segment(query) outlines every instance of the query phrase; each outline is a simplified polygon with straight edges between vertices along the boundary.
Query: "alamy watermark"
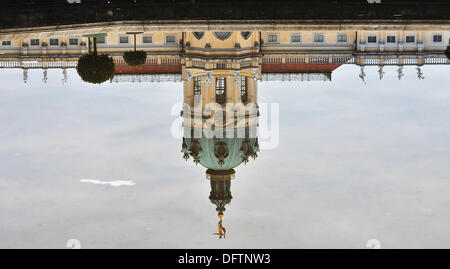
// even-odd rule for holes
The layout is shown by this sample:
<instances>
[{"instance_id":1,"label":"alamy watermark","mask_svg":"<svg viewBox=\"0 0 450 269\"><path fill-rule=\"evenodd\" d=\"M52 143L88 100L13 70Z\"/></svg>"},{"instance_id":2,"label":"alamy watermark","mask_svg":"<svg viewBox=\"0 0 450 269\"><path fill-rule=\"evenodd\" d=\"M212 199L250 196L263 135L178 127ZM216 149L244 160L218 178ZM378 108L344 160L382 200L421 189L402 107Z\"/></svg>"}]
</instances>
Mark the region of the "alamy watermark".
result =
<instances>
[{"instance_id":1,"label":"alamy watermark","mask_svg":"<svg viewBox=\"0 0 450 269\"><path fill-rule=\"evenodd\" d=\"M381 242L377 239L369 239L366 244L366 247L370 249L381 249Z\"/></svg>"},{"instance_id":2,"label":"alamy watermark","mask_svg":"<svg viewBox=\"0 0 450 269\"><path fill-rule=\"evenodd\" d=\"M66 244L67 249L68 248L75 249L81 249L81 242L77 239L69 239Z\"/></svg>"},{"instance_id":3,"label":"alamy watermark","mask_svg":"<svg viewBox=\"0 0 450 269\"><path fill-rule=\"evenodd\" d=\"M279 103L261 103L257 105L253 103L246 104L238 103L235 104L229 103L223 107L216 103L209 103L204 106L198 105L191 106L184 103L177 103L172 106L171 111L171 116L177 116L172 123L171 128L171 135L175 138L224 138L258 138L260 149L274 149L278 147L279 143L279 124L280 114Z\"/></svg>"}]
</instances>

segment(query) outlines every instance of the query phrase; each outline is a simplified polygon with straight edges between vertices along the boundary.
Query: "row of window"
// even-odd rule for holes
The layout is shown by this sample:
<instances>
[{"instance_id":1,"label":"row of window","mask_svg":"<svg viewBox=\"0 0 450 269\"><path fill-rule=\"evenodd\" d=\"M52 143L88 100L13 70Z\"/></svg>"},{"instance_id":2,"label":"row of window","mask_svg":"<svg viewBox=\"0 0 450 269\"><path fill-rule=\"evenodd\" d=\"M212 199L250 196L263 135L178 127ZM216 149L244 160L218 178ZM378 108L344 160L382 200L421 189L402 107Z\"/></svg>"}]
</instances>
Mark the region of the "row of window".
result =
<instances>
[{"instance_id":1,"label":"row of window","mask_svg":"<svg viewBox=\"0 0 450 269\"><path fill-rule=\"evenodd\" d=\"M176 44L176 35L165 35L165 44ZM134 40L128 36L119 36L119 44L128 44ZM68 38L68 45L72 46L76 46L80 45L80 41L78 37ZM143 35L142 38L142 43L147 44L153 44L153 36L149 35ZM49 38L47 43L51 46L60 46L60 38ZM30 46L38 46L42 45L42 40L38 39L30 39ZM106 42L105 37L97 37L96 40L98 44L105 44ZM2 46L11 46L13 42L9 41L2 41Z\"/></svg>"},{"instance_id":2,"label":"row of window","mask_svg":"<svg viewBox=\"0 0 450 269\"><path fill-rule=\"evenodd\" d=\"M386 35L385 43L397 43L397 36L395 35ZM443 41L443 38L441 34L434 34L432 37L432 41L435 43L439 43ZM405 42L408 43L416 43L416 36L414 35L406 35L405 38ZM367 38L367 42L370 43L377 43L378 41L378 37L375 35L369 35Z\"/></svg>"},{"instance_id":3,"label":"row of window","mask_svg":"<svg viewBox=\"0 0 450 269\"><path fill-rule=\"evenodd\" d=\"M150 44L154 43L152 35L143 35L141 40L143 44ZM176 35L166 35L165 38L165 44L175 44L176 42ZM119 39L119 43L122 44L127 44L134 41L133 40L133 39L128 36L120 36ZM99 40L97 40L97 43L106 43L106 41L104 37ZM140 37L135 37L138 38Z\"/></svg>"},{"instance_id":4,"label":"row of window","mask_svg":"<svg viewBox=\"0 0 450 269\"><path fill-rule=\"evenodd\" d=\"M267 43L279 43L279 34L267 34ZM313 38L313 42L317 43L321 43L325 42L325 34L314 34ZM302 43L302 38L301 34L291 34L290 39L291 43ZM165 35L165 44L176 44L176 35ZM348 36L345 34L337 34L337 43L348 43ZM142 43L147 44L153 44L153 35L143 35L142 38ZM78 46L80 43L79 38L73 37L68 39L69 46ZM387 43L397 43L397 35L387 35L385 41ZM130 36L119 36L119 44L126 44L130 43ZM436 34L432 36L433 43L440 43L444 40L441 34ZM59 46L61 41L57 38L50 38L48 42L50 46ZM377 43L378 39L377 35L367 35L367 43ZM415 35L405 35L405 43L415 43L416 39ZM30 46L41 46L41 39L30 39ZM105 37L97 37L96 40L98 44L105 44L106 42ZM2 41L2 46L9 46L13 43L10 41Z\"/></svg>"},{"instance_id":5,"label":"row of window","mask_svg":"<svg viewBox=\"0 0 450 269\"><path fill-rule=\"evenodd\" d=\"M267 42L270 43L279 43L279 35L277 34L268 34L267 37ZM302 41L302 35L300 34L291 34L290 37L290 42L293 43L301 43ZM313 42L317 43L321 43L325 42L325 35L323 34L314 34L313 37ZM348 36L345 34L338 34L337 37L337 42L342 43L347 43L348 41Z\"/></svg>"},{"instance_id":6,"label":"row of window","mask_svg":"<svg viewBox=\"0 0 450 269\"><path fill-rule=\"evenodd\" d=\"M215 32L213 33L217 38L221 40L225 40L229 38L232 34L232 32L218 31L220 32ZM192 33L197 40L199 40L203 38L204 34L204 32L192 32ZM241 34L242 38L247 39L251 36L251 32L249 31L242 31Z\"/></svg>"},{"instance_id":7,"label":"row of window","mask_svg":"<svg viewBox=\"0 0 450 269\"><path fill-rule=\"evenodd\" d=\"M215 88L216 98L216 102L220 104L224 104L226 101L226 78L224 77L217 77L216 79ZM241 98L242 102L246 103L248 98L247 87L247 77L244 76L240 78L240 88ZM199 77L195 77L193 82L194 88L194 93L193 91L194 96L200 96L201 94L201 78Z\"/></svg>"},{"instance_id":8,"label":"row of window","mask_svg":"<svg viewBox=\"0 0 450 269\"><path fill-rule=\"evenodd\" d=\"M57 38L52 38L48 39L48 44L51 46L59 46L60 44L60 40ZM75 46L79 45L79 39L77 38L70 38L69 37L68 42L70 46ZM34 46L38 46L42 45L40 39L30 39L30 41L29 45ZM2 46L11 46L13 42L9 41L2 41Z\"/></svg>"},{"instance_id":9,"label":"row of window","mask_svg":"<svg viewBox=\"0 0 450 269\"><path fill-rule=\"evenodd\" d=\"M267 43L279 43L279 34L267 34ZM301 34L290 34L290 43L302 43L302 38ZM317 43L321 43L325 42L325 34L313 34L313 42ZM345 34L337 34L337 43L348 43L348 36ZM396 43L397 39L396 35L386 35L386 43ZM415 35L405 35L405 43L415 43L416 39ZM368 43L377 43L378 41L376 35L370 35L366 38ZM435 34L432 38L434 43L440 43L443 39L441 34Z\"/></svg>"}]
</instances>

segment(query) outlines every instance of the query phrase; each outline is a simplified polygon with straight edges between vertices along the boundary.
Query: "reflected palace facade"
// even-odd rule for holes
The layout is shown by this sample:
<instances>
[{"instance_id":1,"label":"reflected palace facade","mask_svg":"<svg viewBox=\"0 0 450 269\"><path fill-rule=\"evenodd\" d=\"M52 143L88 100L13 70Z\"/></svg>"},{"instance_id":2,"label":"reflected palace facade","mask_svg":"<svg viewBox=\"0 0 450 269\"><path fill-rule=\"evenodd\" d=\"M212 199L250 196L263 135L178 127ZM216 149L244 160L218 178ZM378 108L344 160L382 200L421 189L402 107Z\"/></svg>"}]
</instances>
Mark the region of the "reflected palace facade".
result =
<instances>
[{"instance_id":1,"label":"reflected palace facade","mask_svg":"<svg viewBox=\"0 0 450 269\"><path fill-rule=\"evenodd\" d=\"M364 66L375 65L380 67L380 80L384 74L382 67L389 65L398 66L398 77L402 78L402 67L408 65L418 66L417 75L421 79L421 66L429 64L450 64L449 60L444 53L449 45L450 33L450 26L446 25L382 25L300 25L281 27L273 27L281 30L254 31L255 26L247 25L229 27L240 30L226 31L200 31L194 32L184 31L173 31L143 26L110 26L96 27L76 26L65 29L61 27L48 27L24 31L20 29L0 30L0 68L20 68L24 70L24 82L28 79L27 69L43 69L43 81L47 82L46 71L50 68L59 68L63 70L76 67L78 58L89 51L90 43L84 35L96 33L107 33L106 37L98 39L98 51L113 57L115 64L115 75L111 82L133 82L180 81L195 75L198 69L206 71L219 68L230 72L251 73L259 80L268 81L277 80L330 81L333 70L344 64L354 64L361 67L360 77L364 80ZM143 66L135 67L128 66L122 57L123 53L133 48L134 44L133 36L125 33L131 31L141 31L136 40L137 50L144 50L147 54L147 60ZM221 56L212 59L212 55ZM63 79L67 80L67 76L63 74Z\"/></svg>"}]
</instances>

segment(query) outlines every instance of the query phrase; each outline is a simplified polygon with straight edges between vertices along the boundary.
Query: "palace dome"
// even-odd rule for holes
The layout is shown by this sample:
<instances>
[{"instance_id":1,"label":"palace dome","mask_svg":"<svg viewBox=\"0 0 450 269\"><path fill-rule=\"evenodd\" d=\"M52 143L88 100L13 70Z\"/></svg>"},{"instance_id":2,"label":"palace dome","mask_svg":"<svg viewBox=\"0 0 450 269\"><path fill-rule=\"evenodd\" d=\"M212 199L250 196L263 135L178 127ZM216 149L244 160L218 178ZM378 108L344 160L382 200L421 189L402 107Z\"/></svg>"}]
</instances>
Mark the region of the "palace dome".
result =
<instances>
[{"instance_id":1,"label":"palace dome","mask_svg":"<svg viewBox=\"0 0 450 269\"><path fill-rule=\"evenodd\" d=\"M195 163L199 163L206 168L213 170L229 170L234 168L241 164L242 162L247 163L250 157L256 158L259 147L257 138L225 138L227 137L219 138L215 137L211 138L202 137L200 138L183 138L183 142L182 151L186 160L190 157L193 157Z\"/></svg>"}]
</instances>

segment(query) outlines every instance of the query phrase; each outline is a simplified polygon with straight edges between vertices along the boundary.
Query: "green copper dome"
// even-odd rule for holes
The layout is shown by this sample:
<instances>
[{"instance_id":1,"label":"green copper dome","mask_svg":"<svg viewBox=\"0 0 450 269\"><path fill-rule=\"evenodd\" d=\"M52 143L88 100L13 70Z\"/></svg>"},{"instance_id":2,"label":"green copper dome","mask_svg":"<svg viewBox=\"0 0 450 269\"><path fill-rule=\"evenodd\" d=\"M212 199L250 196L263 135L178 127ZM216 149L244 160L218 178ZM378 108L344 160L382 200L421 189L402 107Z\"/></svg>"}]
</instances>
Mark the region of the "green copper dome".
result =
<instances>
[{"instance_id":1,"label":"green copper dome","mask_svg":"<svg viewBox=\"0 0 450 269\"><path fill-rule=\"evenodd\" d=\"M224 135L224 138L215 137L209 138L205 137L195 138L183 138L183 143L182 150L185 160L192 156L195 163L199 163L206 168L214 170L227 170L235 168L243 162L246 163L250 157L256 158L259 148L257 138L249 138L248 133L242 138L237 138L237 134L230 138Z\"/></svg>"}]
</instances>

